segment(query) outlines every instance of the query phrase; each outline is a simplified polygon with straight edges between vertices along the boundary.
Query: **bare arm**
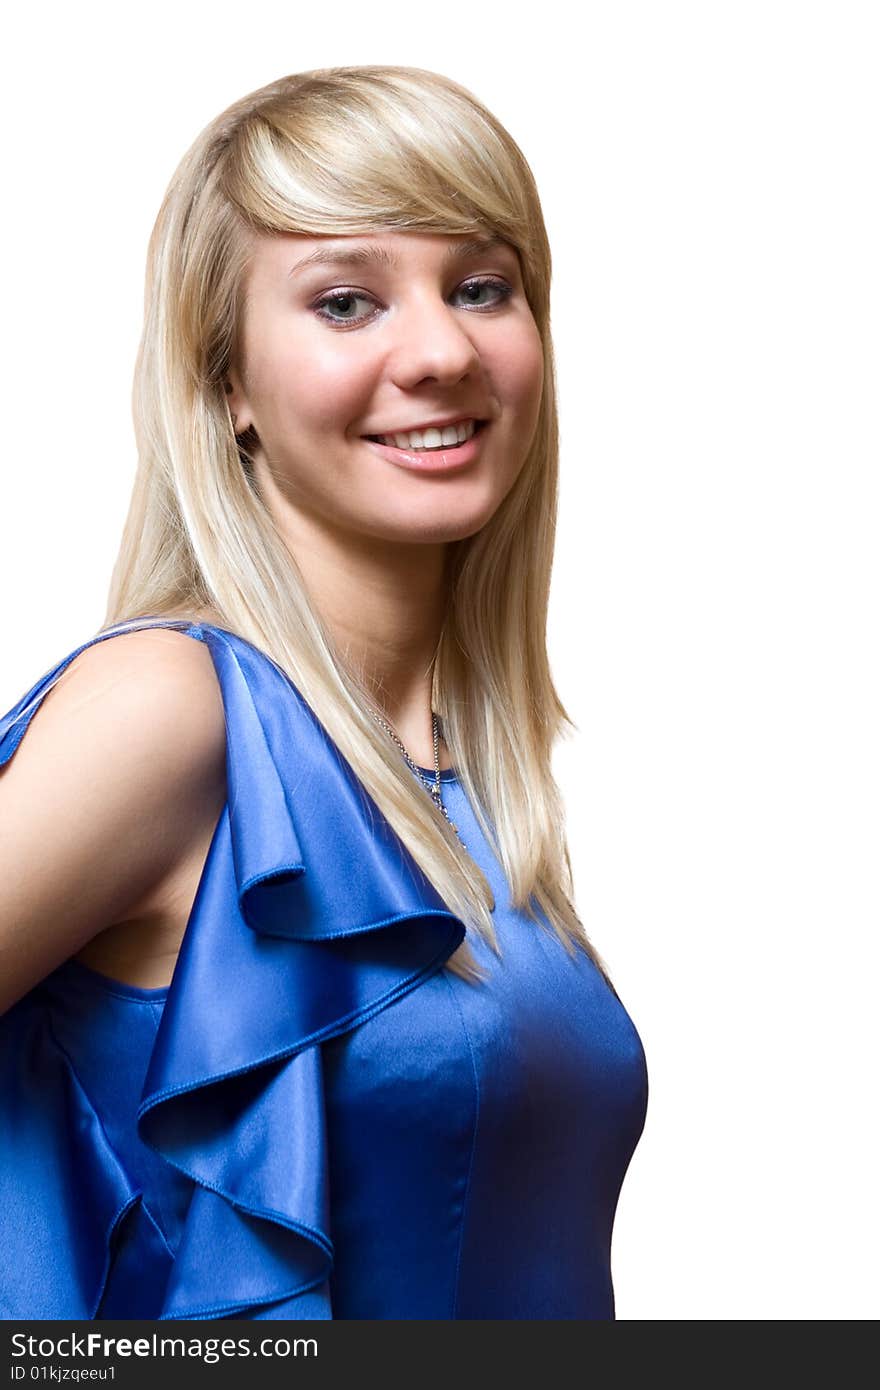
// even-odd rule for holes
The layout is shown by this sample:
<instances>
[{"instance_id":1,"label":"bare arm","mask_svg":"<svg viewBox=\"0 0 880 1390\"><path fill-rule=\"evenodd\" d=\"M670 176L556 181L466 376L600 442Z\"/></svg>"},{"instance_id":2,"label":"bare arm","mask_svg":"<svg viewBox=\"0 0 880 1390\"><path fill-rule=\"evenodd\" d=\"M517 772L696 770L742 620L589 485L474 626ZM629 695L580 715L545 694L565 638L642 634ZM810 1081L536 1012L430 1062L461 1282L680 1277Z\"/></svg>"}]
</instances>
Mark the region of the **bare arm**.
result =
<instances>
[{"instance_id":1,"label":"bare arm","mask_svg":"<svg viewBox=\"0 0 880 1390\"><path fill-rule=\"evenodd\" d=\"M209 650L203 643L164 628L119 634L84 649L43 699L11 761L0 772L0 1014L99 933L124 920L165 880L189 849L196 826L202 834L207 809L218 805L218 788L225 784L226 732L222 696Z\"/></svg>"}]
</instances>

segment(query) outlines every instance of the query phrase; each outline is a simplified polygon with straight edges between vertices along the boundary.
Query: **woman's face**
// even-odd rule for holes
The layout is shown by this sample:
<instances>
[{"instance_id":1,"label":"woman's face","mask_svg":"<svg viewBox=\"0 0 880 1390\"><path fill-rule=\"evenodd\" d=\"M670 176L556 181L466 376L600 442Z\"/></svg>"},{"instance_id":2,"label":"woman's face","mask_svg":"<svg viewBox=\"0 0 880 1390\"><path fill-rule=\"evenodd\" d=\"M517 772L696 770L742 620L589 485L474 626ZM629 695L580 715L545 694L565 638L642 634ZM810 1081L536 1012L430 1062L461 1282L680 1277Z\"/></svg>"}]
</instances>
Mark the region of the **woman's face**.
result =
<instances>
[{"instance_id":1,"label":"woman's face","mask_svg":"<svg viewBox=\"0 0 880 1390\"><path fill-rule=\"evenodd\" d=\"M517 479L533 438L544 383L541 339L524 294L517 252L505 242L475 248L470 237L393 232L342 238L282 234L259 237L246 280L240 360L228 374L233 388L228 400L238 434L253 425L261 443L254 456L258 480L303 519L388 542L444 542L473 535L491 518ZM487 420L460 455L449 447L421 453L411 440L403 451L370 442L366 436L403 434L436 421Z\"/></svg>"}]
</instances>

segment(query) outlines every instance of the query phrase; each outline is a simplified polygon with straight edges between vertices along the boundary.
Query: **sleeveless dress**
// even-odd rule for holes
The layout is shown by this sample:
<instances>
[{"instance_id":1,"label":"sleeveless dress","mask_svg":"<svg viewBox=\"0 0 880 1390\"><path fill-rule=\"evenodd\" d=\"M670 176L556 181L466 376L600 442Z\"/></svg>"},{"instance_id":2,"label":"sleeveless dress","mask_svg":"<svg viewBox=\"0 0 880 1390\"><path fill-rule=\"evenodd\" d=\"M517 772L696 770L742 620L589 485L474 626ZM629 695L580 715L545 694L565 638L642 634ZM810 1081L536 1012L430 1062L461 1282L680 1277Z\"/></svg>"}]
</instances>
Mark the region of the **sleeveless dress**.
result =
<instances>
[{"instance_id":1,"label":"sleeveless dress","mask_svg":"<svg viewBox=\"0 0 880 1390\"><path fill-rule=\"evenodd\" d=\"M466 934L388 824L297 689L272 659L232 632L208 625L148 618L89 640L58 663L0 720L0 768L12 758L53 679L87 646L138 626L171 626L209 646L222 691L227 727L227 801L214 832L170 987L153 990L119 983L70 958L0 1017L0 1316L6 1319L332 1319L614 1319L610 1243L619 1191L646 1118L648 1083L644 1047L623 1005L580 946L571 957L552 931L512 908L505 878L453 771L442 772L444 805L493 888L500 960L476 933L468 938L488 980L475 986L442 967Z\"/></svg>"}]
</instances>

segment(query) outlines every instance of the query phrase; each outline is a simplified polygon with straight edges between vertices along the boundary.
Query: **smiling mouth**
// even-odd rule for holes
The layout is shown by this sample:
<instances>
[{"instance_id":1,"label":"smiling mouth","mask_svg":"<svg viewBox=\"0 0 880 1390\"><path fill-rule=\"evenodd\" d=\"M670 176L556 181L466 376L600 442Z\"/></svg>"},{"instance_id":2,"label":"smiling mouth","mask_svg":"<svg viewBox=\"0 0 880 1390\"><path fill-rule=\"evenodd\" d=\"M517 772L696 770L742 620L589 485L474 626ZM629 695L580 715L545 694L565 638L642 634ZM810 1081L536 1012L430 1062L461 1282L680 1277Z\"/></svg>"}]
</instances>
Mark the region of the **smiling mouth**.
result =
<instances>
[{"instance_id":1,"label":"smiling mouth","mask_svg":"<svg viewBox=\"0 0 880 1390\"><path fill-rule=\"evenodd\" d=\"M464 448L467 443L484 429L488 421L484 420L475 420L474 428L469 438L453 445L441 445L423 446L417 449L411 448L406 452L417 453L453 453L458 449ZM382 435L366 435L361 437L368 441L388 447L398 447L394 445L384 445ZM392 435L385 438L393 438Z\"/></svg>"},{"instance_id":2,"label":"smiling mouth","mask_svg":"<svg viewBox=\"0 0 880 1390\"><path fill-rule=\"evenodd\" d=\"M370 443L377 457L392 465L423 476L456 475L476 462L482 454L484 446L482 436L489 421L483 421L465 440L458 444L424 448L401 448L395 445L382 444L376 437L363 436L364 442Z\"/></svg>"}]
</instances>

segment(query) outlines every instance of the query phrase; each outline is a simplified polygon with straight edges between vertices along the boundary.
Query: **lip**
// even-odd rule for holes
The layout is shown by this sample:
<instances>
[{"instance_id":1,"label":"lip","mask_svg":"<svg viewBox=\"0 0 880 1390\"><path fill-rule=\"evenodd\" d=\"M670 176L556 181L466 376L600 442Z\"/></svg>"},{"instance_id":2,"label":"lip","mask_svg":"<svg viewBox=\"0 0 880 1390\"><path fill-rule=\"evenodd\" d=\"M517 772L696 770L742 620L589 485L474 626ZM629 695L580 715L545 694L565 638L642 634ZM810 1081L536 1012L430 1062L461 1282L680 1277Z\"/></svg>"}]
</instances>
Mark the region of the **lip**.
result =
<instances>
[{"instance_id":1,"label":"lip","mask_svg":"<svg viewBox=\"0 0 880 1390\"><path fill-rule=\"evenodd\" d=\"M451 425L472 421L478 424L486 421L489 417L468 416L453 416L438 418L430 421L407 425L399 425L395 427L371 431L361 437L368 438L372 435L383 435L388 436L400 433L422 432L430 428L442 429Z\"/></svg>"},{"instance_id":2,"label":"lip","mask_svg":"<svg viewBox=\"0 0 880 1390\"><path fill-rule=\"evenodd\" d=\"M381 444L369 439L363 439L369 448L393 464L406 470L426 474L446 474L461 471L474 461L481 451L484 438L490 426L490 422L484 420L469 439L460 446L423 451L407 450Z\"/></svg>"}]
</instances>

